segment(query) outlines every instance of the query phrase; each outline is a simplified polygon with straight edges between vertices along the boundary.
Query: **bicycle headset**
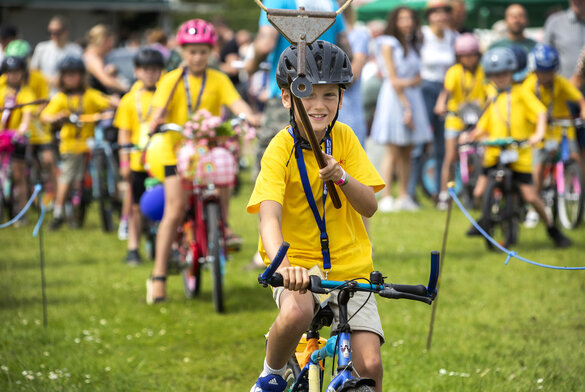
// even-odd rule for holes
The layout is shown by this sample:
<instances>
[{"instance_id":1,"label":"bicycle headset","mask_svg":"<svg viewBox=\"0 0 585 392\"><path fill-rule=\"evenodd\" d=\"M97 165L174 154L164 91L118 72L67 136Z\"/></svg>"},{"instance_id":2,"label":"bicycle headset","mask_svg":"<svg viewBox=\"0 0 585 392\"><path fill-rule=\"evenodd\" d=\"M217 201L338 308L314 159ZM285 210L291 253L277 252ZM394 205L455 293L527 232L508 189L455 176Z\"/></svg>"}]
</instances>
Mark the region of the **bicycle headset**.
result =
<instances>
[{"instance_id":1,"label":"bicycle headset","mask_svg":"<svg viewBox=\"0 0 585 392\"><path fill-rule=\"evenodd\" d=\"M164 67L164 59L162 53L158 50L148 47L144 47L139 50L134 57L133 62L135 67L139 67L154 66L162 68Z\"/></svg>"}]
</instances>

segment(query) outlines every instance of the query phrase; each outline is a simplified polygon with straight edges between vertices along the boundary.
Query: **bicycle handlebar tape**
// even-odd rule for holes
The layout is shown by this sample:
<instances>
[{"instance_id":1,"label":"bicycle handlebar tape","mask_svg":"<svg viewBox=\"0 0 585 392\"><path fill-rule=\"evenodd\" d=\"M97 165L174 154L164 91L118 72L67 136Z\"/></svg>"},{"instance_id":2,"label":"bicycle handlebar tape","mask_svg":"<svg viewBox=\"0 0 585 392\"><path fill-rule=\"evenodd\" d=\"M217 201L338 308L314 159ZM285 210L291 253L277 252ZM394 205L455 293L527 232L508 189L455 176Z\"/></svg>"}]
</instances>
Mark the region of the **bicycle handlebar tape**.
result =
<instances>
[{"instance_id":1,"label":"bicycle handlebar tape","mask_svg":"<svg viewBox=\"0 0 585 392\"><path fill-rule=\"evenodd\" d=\"M427 287L427 291L426 295L433 299L437 296L437 285L439 276L440 262L440 253L437 251L431 251L431 269L428 286Z\"/></svg>"},{"instance_id":2,"label":"bicycle handlebar tape","mask_svg":"<svg viewBox=\"0 0 585 392\"><path fill-rule=\"evenodd\" d=\"M259 275L258 279L260 283L266 286L266 282L272 277L282 262L290 246L290 244L285 241L283 241L277 253L272 261L268 267L263 273Z\"/></svg>"},{"instance_id":3,"label":"bicycle handlebar tape","mask_svg":"<svg viewBox=\"0 0 585 392\"><path fill-rule=\"evenodd\" d=\"M392 284L391 286L396 290L400 292L412 294L420 296L426 296L427 294L427 288L423 285L422 284L416 285L410 285Z\"/></svg>"}]
</instances>

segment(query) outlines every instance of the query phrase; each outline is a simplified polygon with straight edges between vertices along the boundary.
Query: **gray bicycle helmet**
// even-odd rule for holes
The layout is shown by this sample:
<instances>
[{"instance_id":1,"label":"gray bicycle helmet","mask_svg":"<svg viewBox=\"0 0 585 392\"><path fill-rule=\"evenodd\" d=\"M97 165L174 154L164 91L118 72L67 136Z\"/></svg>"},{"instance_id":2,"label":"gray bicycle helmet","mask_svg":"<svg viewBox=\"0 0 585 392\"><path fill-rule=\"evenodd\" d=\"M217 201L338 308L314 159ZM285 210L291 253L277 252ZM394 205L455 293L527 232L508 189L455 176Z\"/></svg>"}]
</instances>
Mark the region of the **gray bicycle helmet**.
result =
<instances>
[{"instance_id":1,"label":"gray bicycle helmet","mask_svg":"<svg viewBox=\"0 0 585 392\"><path fill-rule=\"evenodd\" d=\"M306 55L306 80L312 84L336 84L345 89L353 80L353 75L350 60L346 53L339 47L326 41L318 40L307 46ZM297 55L298 53L296 45L291 45L283 51L280 57L276 74L277 85L281 88L289 88L291 84L298 76L297 69Z\"/></svg>"},{"instance_id":2,"label":"gray bicycle helmet","mask_svg":"<svg viewBox=\"0 0 585 392\"><path fill-rule=\"evenodd\" d=\"M481 62L486 75L504 72L516 72L518 63L514 52L509 48L498 47L491 49L484 53Z\"/></svg>"}]
</instances>

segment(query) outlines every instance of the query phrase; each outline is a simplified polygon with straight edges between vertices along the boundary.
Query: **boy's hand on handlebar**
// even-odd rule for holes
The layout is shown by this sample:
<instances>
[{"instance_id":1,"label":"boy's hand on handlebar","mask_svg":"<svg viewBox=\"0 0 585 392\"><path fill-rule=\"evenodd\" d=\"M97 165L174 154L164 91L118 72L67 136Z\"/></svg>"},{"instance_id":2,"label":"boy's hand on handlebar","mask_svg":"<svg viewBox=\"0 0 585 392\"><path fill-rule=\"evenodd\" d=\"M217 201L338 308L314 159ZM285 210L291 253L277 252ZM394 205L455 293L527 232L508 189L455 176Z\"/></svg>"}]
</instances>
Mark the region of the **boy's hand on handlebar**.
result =
<instances>
[{"instance_id":1,"label":"boy's hand on handlebar","mask_svg":"<svg viewBox=\"0 0 585 392\"><path fill-rule=\"evenodd\" d=\"M542 141L542 137L539 135L533 135L528 139L528 143L532 146L534 146L541 142Z\"/></svg>"},{"instance_id":2,"label":"boy's hand on handlebar","mask_svg":"<svg viewBox=\"0 0 585 392\"><path fill-rule=\"evenodd\" d=\"M294 291L298 291L302 294L307 293L307 288L309 284L309 277L308 272L305 268L293 266L283 267L276 271L281 274L283 279L283 287L289 290Z\"/></svg>"}]
</instances>

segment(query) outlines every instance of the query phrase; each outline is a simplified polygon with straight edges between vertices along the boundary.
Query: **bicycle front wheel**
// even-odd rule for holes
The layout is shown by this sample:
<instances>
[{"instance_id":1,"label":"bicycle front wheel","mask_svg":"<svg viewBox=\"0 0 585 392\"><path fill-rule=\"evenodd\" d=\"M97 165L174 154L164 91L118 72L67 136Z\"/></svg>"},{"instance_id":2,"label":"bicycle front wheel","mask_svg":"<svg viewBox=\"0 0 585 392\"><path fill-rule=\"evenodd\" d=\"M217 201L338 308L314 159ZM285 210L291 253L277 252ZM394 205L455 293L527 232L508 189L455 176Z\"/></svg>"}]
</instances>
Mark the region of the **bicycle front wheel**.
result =
<instances>
[{"instance_id":1,"label":"bicycle front wheel","mask_svg":"<svg viewBox=\"0 0 585 392\"><path fill-rule=\"evenodd\" d=\"M583 212L584 204L583 187L584 183L582 174L578 163L574 161L569 161L564 168L564 182L565 188L563 194L558 193L557 208L558 218L563 227L567 229L573 229L577 227L581 220Z\"/></svg>"},{"instance_id":2,"label":"bicycle front wheel","mask_svg":"<svg viewBox=\"0 0 585 392\"><path fill-rule=\"evenodd\" d=\"M506 248L516 243L518 238L518 219L516 215L515 208L517 200L517 195L508 194L500 183L491 180L484 196L482 211L486 224L485 228L488 233L498 244ZM495 247L490 241L486 239L486 245L489 250L493 250Z\"/></svg>"},{"instance_id":3,"label":"bicycle front wheel","mask_svg":"<svg viewBox=\"0 0 585 392\"><path fill-rule=\"evenodd\" d=\"M215 308L218 313L222 313L224 310L223 285L223 261L222 257L225 257L225 252L221 245L222 243L220 224L221 217L219 204L216 202L208 202L205 207L207 226L207 262L211 264L211 268L213 284L213 297Z\"/></svg>"},{"instance_id":4,"label":"bicycle front wheel","mask_svg":"<svg viewBox=\"0 0 585 392\"><path fill-rule=\"evenodd\" d=\"M102 230L105 232L111 232L113 229L113 201L108 188L108 171L105 152L102 150L97 150L94 154L95 176L97 195L98 198L99 212Z\"/></svg>"}]
</instances>

